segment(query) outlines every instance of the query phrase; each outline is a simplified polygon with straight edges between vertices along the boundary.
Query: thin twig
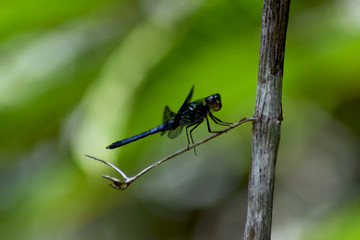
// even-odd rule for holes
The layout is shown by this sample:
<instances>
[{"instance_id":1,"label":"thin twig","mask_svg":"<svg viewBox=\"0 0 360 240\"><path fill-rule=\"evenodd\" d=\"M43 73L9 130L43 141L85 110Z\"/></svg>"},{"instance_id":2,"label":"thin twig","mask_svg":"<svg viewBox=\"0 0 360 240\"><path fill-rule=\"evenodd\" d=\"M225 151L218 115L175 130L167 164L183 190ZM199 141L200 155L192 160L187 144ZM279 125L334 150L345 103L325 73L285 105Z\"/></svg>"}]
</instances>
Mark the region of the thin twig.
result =
<instances>
[{"instance_id":1,"label":"thin twig","mask_svg":"<svg viewBox=\"0 0 360 240\"><path fill-rule=\"evenodd\" d=\"M157 167L164 162L173 158L196 147L209 141L230 130L246 122L253 122L256 120L252 118L243 118L238 122L219 132L207 138L188 147L182 149L176 152L145 168L138 173L134 177L129 177L120 169L114 165L98 158L89 155L85 155L85 156L101 162L109 166L117 171L123 178L123 181L116 178L104 175L102 177L113 181L109 185L115 189L120 190L124 190L134 181L152 169Z\"/></svg>"}]
</instances>

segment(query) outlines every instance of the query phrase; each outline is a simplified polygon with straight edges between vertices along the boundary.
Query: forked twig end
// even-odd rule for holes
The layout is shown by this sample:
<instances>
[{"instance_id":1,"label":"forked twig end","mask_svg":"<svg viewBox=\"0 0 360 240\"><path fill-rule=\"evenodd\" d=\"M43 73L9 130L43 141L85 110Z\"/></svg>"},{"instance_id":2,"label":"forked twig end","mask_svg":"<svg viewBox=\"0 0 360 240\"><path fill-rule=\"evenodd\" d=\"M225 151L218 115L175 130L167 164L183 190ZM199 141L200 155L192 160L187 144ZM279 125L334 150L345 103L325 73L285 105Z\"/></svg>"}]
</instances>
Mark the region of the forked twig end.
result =
<instances>
[{"instance_id":1,"label":"forked twig end","mask_svg":"<svg viewBox=\"0 0 360 240\"><path fill-rule=\"evenodd\" d=\"M118 172L122 176L124 180L121 180L110 176L104 175L102 177L111 181L109 184L111 187L117 190L124 190L128 188L131 183L147 172L154 168L155 168L164 162L175 157L200 145L207 142L220 135L246 122L254 122L257 120L253 117L248 118L243 118L238 122L219 132L191 146L184 148L153 164L145 168L133 177L129 177L120 169L114 165L103 160L89 155L85 155L85 156L95 160L103 163L109 166Z\"/></svg>"}]
</instances>

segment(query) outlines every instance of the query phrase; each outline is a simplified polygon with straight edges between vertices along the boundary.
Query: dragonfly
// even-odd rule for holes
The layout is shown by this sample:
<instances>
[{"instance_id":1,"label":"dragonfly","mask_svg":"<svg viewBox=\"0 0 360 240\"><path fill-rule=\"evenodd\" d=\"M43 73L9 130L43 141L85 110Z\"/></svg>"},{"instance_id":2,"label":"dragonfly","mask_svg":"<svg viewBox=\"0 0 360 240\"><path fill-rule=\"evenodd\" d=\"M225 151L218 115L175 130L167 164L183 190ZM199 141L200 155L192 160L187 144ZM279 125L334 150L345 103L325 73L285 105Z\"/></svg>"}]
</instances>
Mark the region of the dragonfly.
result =
<instances>
[{"instance_id":1,"label":"dragonfly","mask_svg":"<svg viewBox=\"0 0 360 240\"><path fill-rule=\"evenodd\" d=\"M106 149L114 149L138 140L160 132L163 136L167 131L167 136L171 139L173 139L180 135L184 127L186 128L186 133L189 149L190 141L194 144L192 133L200 124L206 120L208 132L213 133L217 133L221 131L212 131L208 119L208 115L214 123L224 126L228 126L232 124L221 120L213 115L212 112L218 112L222 107L220 94L214 94L204 98L191 102L191 100L194 90L194 85L190 91L184 102L177 113L171 111L169 107L165 106L163 117L163 123L160 125L149 130L136 135L113 143L107 146Z\"/></svg>"}]
</instances>

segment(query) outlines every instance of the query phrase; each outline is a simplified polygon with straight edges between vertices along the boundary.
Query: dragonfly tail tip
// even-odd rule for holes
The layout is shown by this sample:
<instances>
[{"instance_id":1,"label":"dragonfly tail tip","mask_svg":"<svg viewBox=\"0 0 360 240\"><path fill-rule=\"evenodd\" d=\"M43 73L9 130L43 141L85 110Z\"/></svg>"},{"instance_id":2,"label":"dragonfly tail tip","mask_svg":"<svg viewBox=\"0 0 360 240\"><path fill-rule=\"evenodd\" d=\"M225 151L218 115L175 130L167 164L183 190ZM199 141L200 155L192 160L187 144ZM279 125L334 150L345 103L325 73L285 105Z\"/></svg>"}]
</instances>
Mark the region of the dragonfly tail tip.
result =
<instances>
[{"instance_id":1,"label":"dragonfly tail tip","mask_svg":"<svg viewBox=\"0 0 360 240\"><path fill-rule=\"evenodd\" d=\"M113 144L111 144L107 146L106 149L113 149L119 147Z\"/></svg>"}]
</instances>

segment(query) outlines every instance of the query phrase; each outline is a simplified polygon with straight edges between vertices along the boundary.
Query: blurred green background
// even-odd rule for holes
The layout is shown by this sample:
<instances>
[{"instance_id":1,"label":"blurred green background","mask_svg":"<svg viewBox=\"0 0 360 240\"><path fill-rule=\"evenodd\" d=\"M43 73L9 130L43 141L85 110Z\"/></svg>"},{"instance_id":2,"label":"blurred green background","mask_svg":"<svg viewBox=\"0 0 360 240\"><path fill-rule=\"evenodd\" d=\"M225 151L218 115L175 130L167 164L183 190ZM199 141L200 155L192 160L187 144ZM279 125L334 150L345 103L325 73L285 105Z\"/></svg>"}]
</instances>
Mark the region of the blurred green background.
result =
<instances>
[{"instance_id":1,"label":"blurred green background","mask_svg":"<svg viewBox=\"0 0 360 240\"><path fill-rule=\"evenodd\" d=\"M83 157L89 154L116 164L128 174L133 175L150 164L186 146L185 133L173 140L155 135L113 151L104 149L108 144L156 126L161 123L163 108L168 104L173 111L179 108L191 87L195 85L194 100L218 92L222 94L223 109L215 115L225 121L233 122L252 115L255 103L262 1L226 0L190 0L88 1L2 0L0 10L0 234L2 239L192 239L241 239L246 219L248 171L251 159L251 124L245 124L199 147L196 156L190 151L149 172L123 192L113 190L100 175L119 176L105 164ZM293 1L291 5L286 48L283 88L284 121L277 165L277 174L274 201L272 238L276 240L289 239L360 239L360 194L359 190L360 120L360 0ZM205 124L194 132L195 142L209 136Z\"/></svg>"}]
</instances>

